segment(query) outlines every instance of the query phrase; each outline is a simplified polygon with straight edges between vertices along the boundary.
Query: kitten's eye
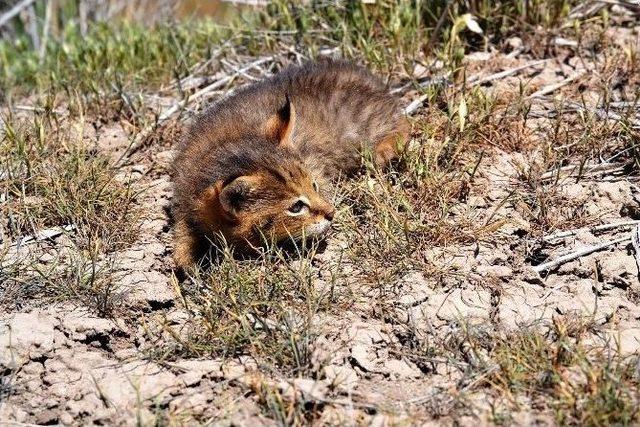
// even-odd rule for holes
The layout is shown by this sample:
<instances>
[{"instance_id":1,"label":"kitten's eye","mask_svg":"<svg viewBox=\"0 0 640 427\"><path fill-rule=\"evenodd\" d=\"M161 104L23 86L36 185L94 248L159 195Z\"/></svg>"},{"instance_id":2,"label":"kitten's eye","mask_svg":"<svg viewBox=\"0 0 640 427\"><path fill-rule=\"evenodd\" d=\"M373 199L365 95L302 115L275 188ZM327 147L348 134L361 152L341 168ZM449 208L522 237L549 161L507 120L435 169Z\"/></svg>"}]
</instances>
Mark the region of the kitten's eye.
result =
<instances>
[{"instance_id":1,"label":"kitten's eye","mask_svg":"<svg viewBox=\"0 0 640 427\"><path fill-rule=\"evenodd\" d=\"M316 181L313 181L312 184L314 191L318 192L319 191L319 187Z\"/></svg>"},{"instance_id":2,"label":"kitten's eye","mask_svg":"<svg viewBox=\"0 0 640 427\"><path fill-rule=\"evenodd\" d=\"M287 214L291 216L298 216L306 213L309 209L308 205L302 200L298 200L287 210Z\"/></svg>"}]
</instances>

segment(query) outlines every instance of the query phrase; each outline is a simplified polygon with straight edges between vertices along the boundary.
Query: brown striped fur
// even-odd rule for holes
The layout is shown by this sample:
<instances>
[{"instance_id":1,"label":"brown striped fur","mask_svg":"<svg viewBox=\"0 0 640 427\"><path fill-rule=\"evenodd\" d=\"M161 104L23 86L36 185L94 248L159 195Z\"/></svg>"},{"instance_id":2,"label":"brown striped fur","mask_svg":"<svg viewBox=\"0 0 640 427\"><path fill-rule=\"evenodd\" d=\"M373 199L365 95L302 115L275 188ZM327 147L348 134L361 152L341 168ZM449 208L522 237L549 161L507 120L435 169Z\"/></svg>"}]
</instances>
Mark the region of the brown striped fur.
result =
<instances>
[{"instance_id":1,"label":"brown striped fur","mask_svg":"<svg viewBox=\"0 0 640 427\"><path fill-rule=\"evenodd\" d=\"M377 163L384 164L395 157L403 147L409 132L409 124L402 114L397 100L388 93L384 85L365 69L344 61L323 60L301 66L288 68L274 76L249 86L212 106L195 120L180 147L174 163L175 175L174 215L176 220L175 241L175 262L180 267L189 267L208 249L208 240L223 238L234 247L244 250L261 245L264 240L277 242L322 234L333 218L334 208L325 196L329 182L342 174L350 174L360 167L362 149L371 150ZM305 207L302 214L293 214L291 209L296 210L302 200Z\"/></svg>"}]
</instances>

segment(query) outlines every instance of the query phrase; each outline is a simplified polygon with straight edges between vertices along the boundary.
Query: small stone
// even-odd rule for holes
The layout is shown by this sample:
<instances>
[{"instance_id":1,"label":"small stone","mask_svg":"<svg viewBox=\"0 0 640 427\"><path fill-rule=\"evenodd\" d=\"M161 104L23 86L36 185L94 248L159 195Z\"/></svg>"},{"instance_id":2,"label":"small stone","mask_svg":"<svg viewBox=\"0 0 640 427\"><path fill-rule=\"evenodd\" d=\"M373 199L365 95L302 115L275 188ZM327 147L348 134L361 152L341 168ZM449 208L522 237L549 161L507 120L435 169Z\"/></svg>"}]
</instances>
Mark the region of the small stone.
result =
<instances>
[{"instance_id":1,"label":"small stone","mask_svg":"<svg viewBox=\"0 0 640 427\"><path fill-rule=\"evenodd\" d=\"M11 420L17 423L25 423L29 414L26 411L19 407L11 404L7 401L3 401L2 405L0 405L0 420Z\"/></svg>"},{"instance_id":2,"label":"small stone","mask_svg":"<svg viewBox=\"0 0 640 427\"><path fill-rule=\"evenodd\" d=\"M375 372L375 367L374 363L370 360L366 346L360 345L356 345L351 348L351 357L358 367L362 369L367 372Z\"/></svg>"},{"instance_id":3,"label":"small stone","mask_svg":"<svg viewBox=\"0 0 640 427\"><path fill-rule=\"evenodd\" d=\"M71 333L71 339L78 341L86 340L88 337L101 336L109 336L117 329L115 324L111 320L100 318L86 316L82 314L73 313L62 318L62 326Z\"/></svg>"},{"instance_id":4,"label":"small stone","mask_svg":"<svg viewBox=\"0 0 640 427\"><path fill-rule=\"evenodd\" d=\"M327 393L327 388L326 384L322 382L304 378L296 378L293 382L293 386L298 390L302 392L307 398L312 398L318 400L324 399Z\"/></svg>"},{"instance_id":5,"label":"small stone","mask_svg":"<svg viewBox=\"0 0 640 427\"><path fill-rule=\"evenodd\" d=\"M418 78L426 76L430 74L431 70L420 63L418 63L414 65L414 67L412 75L416 78Z\"/></svg>"},{"instance_id":6,"label":"small stone","mask_svg":"<svg viewBox=\"0 0 640 427\"><path fill-rule=\"evenodd\" d=\"M122 258L127 258L133 260L140 260L144 259L145 255L145 253L144 249L130 249L122 253Z\"/></svg>"},{"instance_id":7,"label":"small stone","mask_svg":"<svg viewBox=\"0 0 640 427\"><path fill-rule=\"evenodd\" d=\"M37 424L44 425L49 425L58 423L59 417L57 411L50 409L45 409L36 414L35 419Z\"/></svg>"},{"instance_id":8,"label":"small stone","mask_svg":"<svg viewBox=\"0 0 640 427\"><path fill-rule=\"evenodd\" d=\"M175 150L166 150L164 151L158 152L155 156L156 162L161 166L168 167L172 162L176 152Z\"/></svg>"},{"instance_id":9,"label":"small stone","mask_svg":"<svg viewBox=\"0 0 640 427\"><path fill-rule=\"evenodd\" d=\"M509 46L511 50L515 50L520 48L523 46L523 42L521 38L519 37L511 37L506 40L507 45Z\"/></svg>"},{"instance_id":10,"label":"small stone","mask_svg":"<svg viewBox=\"0 0 640 427\"><path fill-rule=\"evenodd\" d=\"M181 325L188 321L190 317L190 313L185 310L179 310L175 309L177 310L173 310L166 315L166 320L169 324L176 325Z\"/></svg>"},{"instance_id":11,"label":"small stone","mask_svg":"<svg viewBox=\"0 0 640 427\"><path fill-rule=\"evenodd\" d=\"M22 373L31 376L40 376L44 371L44 367L42 363L35 362L31 362L23 366L21 370Z\"/></svg>"},{"instance_id":12,"label":"small stone","mask_svg":"<svg viewBox=\"0 0 640 427\"><path fill-rule=\"evenodd\" d=\"M120 360L126 360L131 358L135 356L140 352L134 348L123 348L125 349L118 350L114 352L114 357Z\"/></svg>"},{"instance_id":13,"label":"small stone","mask_svg":"<svg viewBox=\"0 0 640 427\"><path fill-rule=\"evenodd\" d=\"M131 172L134 174L145 175L148 170L148 169L145 165L139 164L132 166Z\"/></svg>"},{"instance_id":14,"label":"small stone","mask_svg":"<svg viewBox=\"0 0 640 427\"><path fill-rule=\"evenodd\" d=\"M625 253L617 253L608 255L604 260L598 262L600 269L600 274L603 281L608 285L624 289L628 288L633 283L637 283L638 279L638 268L634 256L623 254Z\"/></svg>"},{"instance_id":15,"label":"small stone","mask_svg":"<svg viewBox=\"0 0 640 427\"><path fill-rule=\"evenodd\" d=\"M407 362L403 360L391 359L384 363L383 370L389 373L399 379L416 378L420 376L420 372L415 365L411 365Z\"/></svg>"},{"instance_id":16,"label":"small stone","mask_svg":"<svg viewBox=\"0 0 640 427\"><path fill-rule=\"evenodd\" d=\"M348 334L350 338L353 342L357 344L368 345L384 342L385 339L380 329L370 324L359 322L350 327Z\"/></svg>"},{"instance_id":17,"label":"small stone","mask_svg":"<svg viewBox=\"0 0 640 427\"><path fill-rule=\"evenodd\" d=\"M193 410L200 411L207 407L208 403L206 394L201 393L196 393L189 395L185 395L179 396L173 399L169 403L169 408L171 412L178 413Z\"/></svg>"},{"instance_id":18,"label":"small stone","mask_svg":"<svg viewBox=\"0 0 640 427\"><path fill-rule=\"evenodd\" d=\"M195 371L191 371L183 374L179 377L184 383L187 387L191 387L196 385L201 381L203 374L200 372Z\"/></svg>"},{"instance_id":19,"label":"small stone","mask_svg":"<svg viewBox=\"0 0 640 427\"><path fill-rule=\"evenodd\" d=\"M325 378L329 385L345 389L350 389L356 386L358 382L358 376L355 370L347 366L329 365L324 368L323 371Z\"/></svg>"},{"instance_id":20,"label":"small stone","mask_svg":"<svg viewBox=\"0 0 640 427\"><path fill-rule=\"evenodd\" d=\"M51 253L44 253L39 257L39 261L43 263L48 263L55 260L56 258L56 256Z\"/></svg>"},{"instance_id":21,"label":"small stone","mask_svg":"<svg viewBox=\"0 0 640 427\"><path fill-rule=\"evenodd\" d=\"M394 425L396 425L398 421L392 418L388 415L386 414L380 413L375 415L372 419L369 424L369 427L386 427Z\"/></svg>"},{"instance_id":22,"label":"small stone","mask_svg":"<svg viewBox=\"0 0 640 427\"><path fill-rule=\"evenodd\" d=\"M615 333L613 334L614 340L618 340L620 349L620 353L624 355L635 353L640 353L640 328L631 328L629 329L621 330L618 337Z\"/></svg>"},{"instance_id":23,"label":"small stone","mask_svg":"<svg viewBox=\"0 0 640 427\"><path fill-rule=\"evenodd\" d=\"M480 276L485 277L493 277L502 279L509 278L513 277L513 269L507 266L499 265L493 265L489 266L485 265L480 265L476 267L476 271Z\"/></svg>"},{"instance_id":24,"label":"small stone","mask_svg":"<svg viewBox=\"0 0 640 427\"><path fill-rule=\"evenodd\" d=\"M472 61L477 61L482 62L487 61L492 58L492 53L490 52L473 52L466 55L465 59Z\"/></svg>"},{"instance_id":25,"label":"small stone","mask_svg":"<svg viewBox=\"0 0 640 427\"><path fill-rule=\"evenodd\" d=\"M157 256L163 255L166 252L167 246L159 242L155 242L157 243L152 243L148 244L147 248L148 252L153 254Z\"/></svg>"},{"instance_id":26,"label":"small stone","mask_svg":"<svg viewBox=\"0 0 640 427\"><path fill-rule=\"evenodd\" d=\"M171 305L175 297L174 289L170 286L170 282L168 278L160 273L153 271L146 273L145 274L147 281L144 286L144 289L147 301L150 305L155 306L166 307L167 305Z\"/></svg>"},{"instance_id":27,"label":"small stone","mask_svg":"<svg viewBox=\"0 0 640 427\"><path fill-rule=\"evenodd\" d=\"M246 371L245 366L239 363L235 362L230 362L222 366L222 370L224 378L230 380L236 380L245 375Z\"/></svg>"},{"instance_id":28,"label":"small stone","mask_svg":"<svg viewBox=\"0 0 640 427\"><path fill-rule=\"evenodd\" d=\"M526 265L521 268L521 275L523 280L531 284L540 285L544 286L544 282L539 273L530 266Z\"/></svg>"},{"instance_id":29,"label":"small stone","mask_svg":"<svg viewBox=\"0 0 640 427\"><path fill-rule=\"evenodd\" d=\"M59 420L62 425L72 425L76 421L72 415L67 412L64 412L60 414Z\"/></svg>"},{"instance_id":30,"label":"small stone","mask_svg":"<svg viewBox=\"0 0 640 427\"><path fill-rule=\"evenodd\" d=\"M58 322L51 316L35 311L28 313L17 313L10 319L0 324L0 366L5 366L12 367L21 366L31 359L39 357L53 350L54 342L54 325Z\"/></svg>"}]
</instances>

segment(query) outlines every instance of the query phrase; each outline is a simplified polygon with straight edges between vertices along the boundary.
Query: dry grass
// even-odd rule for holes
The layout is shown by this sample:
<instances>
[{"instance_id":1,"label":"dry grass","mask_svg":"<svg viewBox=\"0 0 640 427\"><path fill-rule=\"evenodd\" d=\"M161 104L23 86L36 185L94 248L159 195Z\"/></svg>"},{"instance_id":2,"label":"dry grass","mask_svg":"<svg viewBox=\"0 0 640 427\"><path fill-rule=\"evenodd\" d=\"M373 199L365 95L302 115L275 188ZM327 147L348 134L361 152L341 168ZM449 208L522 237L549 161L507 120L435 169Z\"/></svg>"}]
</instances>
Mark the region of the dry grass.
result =
<instances>
[{"instance_id":1,"label":"dry grass","mask_svg":"<svg viewBox=\"0 0 640 427\"><path fill-rule=\"evenodd\" d=\"M136 192L126 178L117 175L113 162L95 150L83 135L89 125L81 121L60 120L50 112L27 119L17 119L10 115L5 118L4 132L0 141L1 169L4 175L0 185L0 194L3 200L0 210L0 233L3 237L2 277L3 305L18 307L36 295L44 296L49 300L73 300L89 307L102 316L110 315L119 298L111 277L111 263L108 254L128 246L137 236L141 210L136 203ZM63 228L64 241L46 251L47 243L44 239L45 252L29 250L30 246L37 247L38 243L23 243L24 238ZM53 263L41 263L42 256L53 259Z\"/></svg>"},{"instance_id":2,"label":"dry grass","mask_svg":"<svg viewBox=\"0 0 640 427\"><path fill-rule=\"evenodd\" d=\"M490 387L500 397L506 398L510 405L519 406L520 396L526 395L533 405L551 409L558 424L585 425L628 425L638 421L640 414L637 408L637 388L640 383L637 367L639 361L637 357L619 359L612 350L590 347L581 341L586 334L586 325L556 324L554 330L546 335L536 332L523 332L494 339L489 350L489 359L498 365L486 378L483 385Z\"/></svg>"},{"instance_id":3,"label":"dry grass","mask_svg":"<svg viewBox=\"0 0 640 427\"><path fill-rule=\"evenodd\" d=\"M304 254L293 259L281 249L273 248L257 259L240 261L234 258L227 248L224 255L209 269L192 278L181 289L181 297L190 316L187 336L182 336L169 328L166 332L178 339L178 346L169 357L181 356L218 356L233 357L248 353L267 369L273 369L289 375L307 375L320 366L314 366L311 353L316 331L320 328L318 314L330 310L332 304L336 303L334 284L330 282L318 283L319 269L311 263L317 248L299 248ZM330 277L334 270L324 269L323 275Z\"/></svg>"}]
</instances>

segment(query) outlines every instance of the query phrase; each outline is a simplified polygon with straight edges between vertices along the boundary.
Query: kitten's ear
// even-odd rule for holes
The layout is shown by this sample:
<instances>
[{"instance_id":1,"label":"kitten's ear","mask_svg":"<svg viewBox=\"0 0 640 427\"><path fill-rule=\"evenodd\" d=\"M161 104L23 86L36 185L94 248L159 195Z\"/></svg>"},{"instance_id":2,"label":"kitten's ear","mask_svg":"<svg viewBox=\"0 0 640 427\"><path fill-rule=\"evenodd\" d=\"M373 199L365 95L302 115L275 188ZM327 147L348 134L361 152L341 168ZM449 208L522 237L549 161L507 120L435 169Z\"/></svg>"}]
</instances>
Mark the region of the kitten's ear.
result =
<instances>
[{"instance_id":1,"label":"kitten's ear","mask_svg":"<svg viewBox=\"0 0 640 427\"><path fill-rule=\"evenodd\" d=\"M296 125L296 114L295 107L287 95L286 98L286 104L275 114L268 119L265 125L265 133L268 138L278 141L279 145L284 146L292 146L292 142L291 137Z\"/></svg>"},{"instance_id":2,"label":"kitten's ear","mask_svg":"<svg viewBox=\"0 0 640 427\"><path fill-rule=\"evenodd\" d=\"M229 183L222 186L218 194L219 203L223 210L229 214L236 215L240 212L245 209L255 200L256 192L259 182L259 178L252 176L240 176Z\"/></svg>"}]
</instances>

